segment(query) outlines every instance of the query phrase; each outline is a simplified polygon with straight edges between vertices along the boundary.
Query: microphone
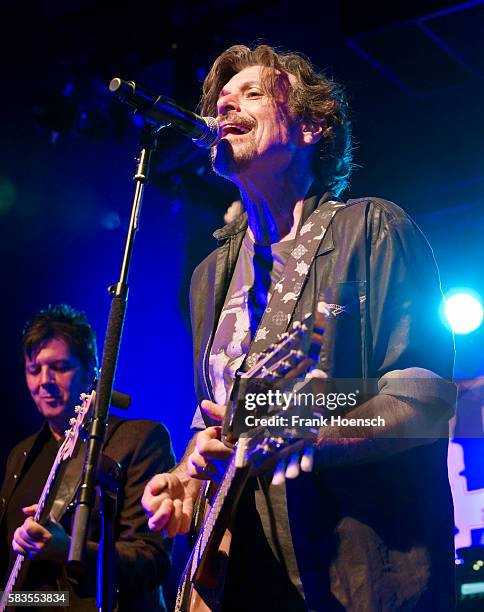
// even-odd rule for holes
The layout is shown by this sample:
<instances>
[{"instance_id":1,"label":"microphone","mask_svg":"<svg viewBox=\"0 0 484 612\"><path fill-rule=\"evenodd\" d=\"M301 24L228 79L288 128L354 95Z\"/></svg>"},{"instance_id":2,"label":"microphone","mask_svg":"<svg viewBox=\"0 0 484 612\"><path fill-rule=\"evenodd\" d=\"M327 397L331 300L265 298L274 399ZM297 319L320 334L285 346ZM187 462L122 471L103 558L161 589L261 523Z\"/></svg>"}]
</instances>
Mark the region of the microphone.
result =
<instances>
[{"instance_id":1,"label":"microphone","mask_svg":"<svg viewBox=\"0 0 484 612\"><path fill-rule=\"evenodd\" d=\"M218 121L212 117L202 117L177 105L175 101L163 95L156 96L142 90L132 81L128 81L113 77L108 88L122 101L135 108L135 111L153 121L161 127L172 126L184 135L189 137L198 147L209 148L218 142L221 136L221 131Z\"/></svg>"}]
</instances>

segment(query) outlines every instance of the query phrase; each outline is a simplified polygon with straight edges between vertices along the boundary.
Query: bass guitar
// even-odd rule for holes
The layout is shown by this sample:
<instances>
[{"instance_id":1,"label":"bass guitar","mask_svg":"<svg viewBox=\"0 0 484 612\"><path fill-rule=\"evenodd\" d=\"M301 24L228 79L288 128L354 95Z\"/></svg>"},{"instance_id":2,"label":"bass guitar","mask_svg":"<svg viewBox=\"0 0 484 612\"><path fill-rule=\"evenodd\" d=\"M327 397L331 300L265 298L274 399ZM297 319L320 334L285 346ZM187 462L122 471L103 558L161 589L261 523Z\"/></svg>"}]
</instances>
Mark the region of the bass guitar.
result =
<instances>
[{"instance_id":1,"label":"bass guitar","mask_svg":"<svg viewBox=\"0 0 484 612\"><path fill-rule=\"evenodd\" d=\"M41 524L45 523L48 518L48 514L45 510L48 499L61 466L66 460L70 459L74 451L78 439L95 398L95 390L88 394L80 394L81 404L75 407L75 412L76 416L71 418L69 423L70 427L65 433L65 437L58 451L50 472L37 505L38 507L33 519ZM13 591L15 586L21 579L25 559L24 555L18 554L11 571L0 601L0 612L4 612L9 607L9 599Z\"/></svg>"}]
</instances>

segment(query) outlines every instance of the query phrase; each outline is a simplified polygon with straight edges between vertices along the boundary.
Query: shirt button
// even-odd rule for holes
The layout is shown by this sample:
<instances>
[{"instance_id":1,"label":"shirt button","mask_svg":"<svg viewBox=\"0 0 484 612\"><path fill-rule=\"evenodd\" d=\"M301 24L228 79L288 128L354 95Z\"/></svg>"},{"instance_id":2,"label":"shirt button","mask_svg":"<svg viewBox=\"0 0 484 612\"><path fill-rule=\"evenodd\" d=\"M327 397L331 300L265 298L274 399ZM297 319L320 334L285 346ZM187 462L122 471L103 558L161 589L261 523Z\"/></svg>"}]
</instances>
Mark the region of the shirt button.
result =
<instances>
[{"instance_id":1,"label":"shirt button","mask_svg":"<svg viewBox=\"0 0 484 612\"><path fill-rule=\"evenodd\" d=\"M13 476L14 479L17 479L18 477L17 473L16 475L15 473Z\"/></svg>"}]
</instances>

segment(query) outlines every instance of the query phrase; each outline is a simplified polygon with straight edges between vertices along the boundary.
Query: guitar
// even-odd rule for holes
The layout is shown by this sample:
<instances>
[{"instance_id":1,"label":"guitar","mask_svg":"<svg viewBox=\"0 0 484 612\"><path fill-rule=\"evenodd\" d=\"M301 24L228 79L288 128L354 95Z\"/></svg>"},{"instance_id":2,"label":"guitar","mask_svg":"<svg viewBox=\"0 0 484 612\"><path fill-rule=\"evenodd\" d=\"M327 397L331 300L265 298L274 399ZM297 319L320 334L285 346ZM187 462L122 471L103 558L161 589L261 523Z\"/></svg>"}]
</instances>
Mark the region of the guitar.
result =
<instances>
[{"instance_id":1,"label":"guitar","mask_svg":"<svg viewBox=\"0 0 484 612\"><path fill-rule=\"evenodd\" d=\"M61 464L65 461L71 458L73 453L82 428L95 398L95 390L88 394L81 394L80 398L82 403L74 408L76 416L71 418L69 422L70 427L65 433L65 437L59 449L44 487L38 503L38 507L33 519L43 524L48 517L44 511L48 497L60 468ZM9 598L13 591L16 584L19 580L25 557L18 553L0 601L0 612L4 612L9 604Z\"/></svg>"},{"instance_id":2,"label":"guitar","mask_svg":"<svg viewBox=\"0 0 484 612\"><path fill-rule=\"evenodd\" d=\"M214 495L209 509L181 578L175 605L175 612L215 612L221 608L223 587L230 549L230 524L240 497L249 477L266 468L269 460L273 463L283 455L288 455L305 447L311 449L307 441L301 440L300 433L290 427L277 428L277 434L272 434L264 427L258 427L241 434L234 447L234 453ZM261 355L253 367L239 377L234 386L223 429L230 432L237 418L237 400L233 394L240 392L239 382L256 379L265 381L292 380L301 377L316 360L321 349L323 332L322 315L318 313L313 327L313 316L308 317L301 323L295 323L292 331L281 335L279 342ZM305 454L301 463L301 470L310 471L312 466L311 455ZM203 493L208 493L209 483Z\"/></svg>"}]
</instances>

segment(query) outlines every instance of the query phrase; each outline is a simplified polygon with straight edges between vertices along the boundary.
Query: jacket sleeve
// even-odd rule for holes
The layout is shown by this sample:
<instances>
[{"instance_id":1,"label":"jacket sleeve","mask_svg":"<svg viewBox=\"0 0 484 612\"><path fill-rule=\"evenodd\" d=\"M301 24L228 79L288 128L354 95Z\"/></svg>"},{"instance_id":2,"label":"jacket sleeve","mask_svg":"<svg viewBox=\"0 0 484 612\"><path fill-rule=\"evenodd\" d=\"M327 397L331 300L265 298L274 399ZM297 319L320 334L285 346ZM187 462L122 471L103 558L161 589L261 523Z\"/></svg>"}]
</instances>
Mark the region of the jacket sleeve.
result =
<instances>
[{"instance_id":1,"label":"jacket sleeve","mask_svg":"<svg viewBox=\"0 0 484 612\"><path fill-rule=\"evenodd\" d=\"M171 541L166 539L162 533L153 533L148 530L146 516L141 505L141 499L145 485L155 474L168 471L174 465L175 460L168 432L164 426L146 421L125 421L113 435L112 444L105 449L105 453L123 464L123 481L119 497L115 550L118 587L124 592L144 592L154 590L167 577L170 567ZM87 544L85 570L82 588L83 596L95 593L96 579L96 563L99 537L95 537L95 541L91 539ZM127 449L130 444L132 451L123 459L117 458L115 449Z\"/></svg>"},{"instance_id":2,"label":"jacket sleeve","mask_svg":"<svg viewBox=\"0 0 484 612\"><path fill-rule=\"evenodd\" d=\"M453 375L454 349L452 333L440 322L439 311L442 305L442 295L438 270L431 248L423 234L410 218L403 213L390 214L379 208L379 214L374 216L370 234L371 240L368 277L369 281L367 310L370 342L369 374L378 380L378 389L380 394L394 397L411 404L418 413L430 416L429 424L437 420L447 421L453 414L456 397L456 388L450 381ZM409 428L411 436L420 433ZM421 430L424 438L429 432ZM392 414L393 419L399 415Z\"/></svg>"},{"instance_id":3,"label":"jacket sleeve","mask_svg":"<svg viewBox=\"0 0 484 612\"><path fill-rule=\"evenodd\" d=\"M368 375L378 379L388 372L413 367L427 369L445 378L452 378L454 353L452 333L444 327L439 319L439 309L442 299L438 269L430 246L418 227L404 214L391 214L376 206L376 211L371 219L369 230L370 239L367 278L367 294L368 330L370 337L370 347Z\"/></svg>"},{"instance_id":4,"label":"jacket sleeve","mask_svg":"<svg viewBox=\"0 0 484 612\"><path fill-rule=\"evenodd\" d=\"M439 318L439 310L442 300L438 270L429 244L419 229L401 209L375 205L367 223L366 316L363 327L367 377L375 382L373 397L345 414L347 418L371 420L371 424L322 428L319 433L318 444L323 452L321 460L337 464L354 463L377 459L448 436L448 420L453 414L456 396L456 386L448 379L452 377L454 352L452 333L444 327ZM383 418L384 426L376 422L377 417ZM328 445L330 437L335 442Z\"/></svg>"}]
</instances>

